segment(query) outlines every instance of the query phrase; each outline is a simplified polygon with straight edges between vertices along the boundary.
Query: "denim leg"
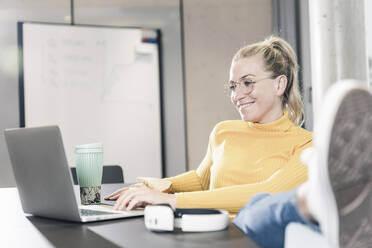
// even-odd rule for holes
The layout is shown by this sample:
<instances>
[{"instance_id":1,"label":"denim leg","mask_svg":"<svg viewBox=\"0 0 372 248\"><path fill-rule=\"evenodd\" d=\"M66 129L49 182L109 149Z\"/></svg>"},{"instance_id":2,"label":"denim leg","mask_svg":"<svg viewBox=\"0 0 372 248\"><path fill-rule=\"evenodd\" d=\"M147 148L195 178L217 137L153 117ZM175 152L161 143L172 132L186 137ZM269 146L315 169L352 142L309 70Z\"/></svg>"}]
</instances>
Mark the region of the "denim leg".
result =
<instances>
[{"instance_id":1,"label":"denim leg","mask_svg":"<svg viewBox=\"0 0 372 248\"><path fill-rule=\"evenodd\" d=\"M258 194L257 194L251 197L251 198L243 208L248 208L252 206L262 199L263 199L268 196L270 196L270 194L266 193L260 193Z\"/></svg>"},{"instance_id":2,"label":"denim leg","mask_svg":"<svg viewBox=\"0 0 372 248\"><path fill-rule=\"evenodd\" d=\"M314 230L320 232L319 227L302 216L299 211L296 200L296 190L290 190L292 191L283 192L271 195L267 193L261 193L252 197L250 201L242 208L232 222L259 245L264 248L282 248L284 244L285 227L291 222L297 222L308 226Z\"/></svg>"}]
</instances>

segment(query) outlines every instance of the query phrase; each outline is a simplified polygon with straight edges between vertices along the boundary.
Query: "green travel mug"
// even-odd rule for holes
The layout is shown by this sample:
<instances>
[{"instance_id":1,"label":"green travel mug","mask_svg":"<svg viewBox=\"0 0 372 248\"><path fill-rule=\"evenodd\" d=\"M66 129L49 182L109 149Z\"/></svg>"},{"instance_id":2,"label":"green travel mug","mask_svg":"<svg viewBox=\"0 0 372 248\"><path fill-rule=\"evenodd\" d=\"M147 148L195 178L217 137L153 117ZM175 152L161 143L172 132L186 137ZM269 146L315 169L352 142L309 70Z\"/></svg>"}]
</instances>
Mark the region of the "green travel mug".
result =
<instances>
[{"instance_id":1,"label":"green travel mug","mask_svg":"<svg viewBox=\"0 0 372 248\"><path fill-rule=\"evenodd\" d=\"M79 145L75 147L76 167L78 181L80 188L80 192L81 204L86 205L95 204L99 204L101 201L101 188L103 168L103 148L101 143L95 143L89 144Z\"/></svg>"}]
</instances>

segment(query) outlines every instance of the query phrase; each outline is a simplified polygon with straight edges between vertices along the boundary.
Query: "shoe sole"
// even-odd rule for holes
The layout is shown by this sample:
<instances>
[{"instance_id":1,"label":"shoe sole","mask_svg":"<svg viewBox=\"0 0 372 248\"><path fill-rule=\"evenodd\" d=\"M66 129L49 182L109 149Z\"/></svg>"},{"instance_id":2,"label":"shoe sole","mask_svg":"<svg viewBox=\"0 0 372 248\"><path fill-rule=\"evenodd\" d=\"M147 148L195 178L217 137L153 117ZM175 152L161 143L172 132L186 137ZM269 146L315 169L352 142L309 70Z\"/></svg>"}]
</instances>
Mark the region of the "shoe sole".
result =
<instances>
[{"instance_id":1,"label":"shoe sole","mask_svg":"<svg viewBox=\"0 0 372 248\"><path fill-rule=\"evenodd\" d=\"M365 90L355 89L347 93L342 100L336 114L333 124L328 151L328 173L331 187L333 191L337 205L339 222L339 240L340 248L365 248L372 247L372 140L372 95Z\"/></svg>"}]
</instances>

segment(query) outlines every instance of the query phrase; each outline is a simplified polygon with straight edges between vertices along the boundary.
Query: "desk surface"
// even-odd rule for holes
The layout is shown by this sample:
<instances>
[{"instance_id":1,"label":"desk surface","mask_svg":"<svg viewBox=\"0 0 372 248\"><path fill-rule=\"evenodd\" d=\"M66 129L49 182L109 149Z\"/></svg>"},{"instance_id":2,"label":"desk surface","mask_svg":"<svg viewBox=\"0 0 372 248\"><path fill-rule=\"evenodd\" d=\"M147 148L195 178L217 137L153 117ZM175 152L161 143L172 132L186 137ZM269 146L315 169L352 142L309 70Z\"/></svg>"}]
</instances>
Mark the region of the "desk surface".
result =
<instances>
[{"instance_id":1,"label":"desk surface","mask_svg":"<svg viewBox=\"0 0 372 248\"><path fill-rule=\"evenodd\" d=\"M179 248L184 247L235 247L256 248L257 246L238 229L232 224L227 230L218 232L202 233L184 233L180 231L159 233L150 232L145 227L143 221L143 217L137 217L126 219L114 220L82 224L42 218L24 214L21 205L16 188L0 188L0 247L88 247L92 248L97 247L175 247ZM112 185L108 184L102 186L103 195L112 191L122 186L120 184Z\"/></svg>"}]
</instances>

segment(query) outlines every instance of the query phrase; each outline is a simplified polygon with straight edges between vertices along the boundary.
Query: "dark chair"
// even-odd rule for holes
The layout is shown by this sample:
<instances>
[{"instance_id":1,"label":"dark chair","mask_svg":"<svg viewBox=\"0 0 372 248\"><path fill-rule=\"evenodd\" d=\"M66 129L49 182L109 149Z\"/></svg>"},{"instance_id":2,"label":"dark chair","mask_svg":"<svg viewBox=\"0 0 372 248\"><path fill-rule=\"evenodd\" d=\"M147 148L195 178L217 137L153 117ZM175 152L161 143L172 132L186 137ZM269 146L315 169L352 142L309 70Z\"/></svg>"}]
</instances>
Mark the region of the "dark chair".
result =
<instances>
[{"instance_id":1,"label":"dark chair","mask_svg":"<svg viewBox=\"0 0 372 248\"><path fill-rule=\"evenodd\" d=\"M124 183L124 181L122 167L118 165L104 165L103 168L102 184L109 184L120 183ZM76 186L78 183L77 175L76 171L76 167L71 167L71 171L74 183Z\"/></svg>"}]
</instances>

